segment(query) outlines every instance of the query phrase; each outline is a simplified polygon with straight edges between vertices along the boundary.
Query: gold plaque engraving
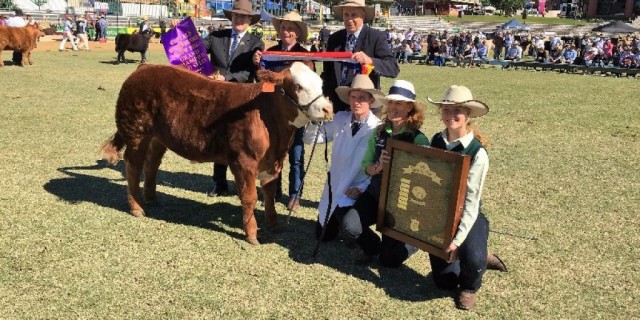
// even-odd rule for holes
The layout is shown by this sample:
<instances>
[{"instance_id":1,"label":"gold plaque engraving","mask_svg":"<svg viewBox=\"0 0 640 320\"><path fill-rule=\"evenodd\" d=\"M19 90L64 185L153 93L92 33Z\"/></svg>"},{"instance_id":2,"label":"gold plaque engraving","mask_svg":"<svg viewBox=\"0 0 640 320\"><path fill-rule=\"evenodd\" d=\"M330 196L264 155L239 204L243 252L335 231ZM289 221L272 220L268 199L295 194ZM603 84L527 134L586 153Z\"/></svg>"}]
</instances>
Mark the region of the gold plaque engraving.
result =
<instances>
[{"instance_id":1,"label":"gold plaque engraving","mask_svg":"<svg viewBox=\"0 0 640 320\"><path fill-rule=\"evenodd\" d=\"M455 234L464 202L467 178L470 160L468 156L442 150L419 146L391 139L387 143L387 149L393 157L384 167L377 227L383 233L446 259L445 249L449 244Z\"/></svg>"}]
</instances>

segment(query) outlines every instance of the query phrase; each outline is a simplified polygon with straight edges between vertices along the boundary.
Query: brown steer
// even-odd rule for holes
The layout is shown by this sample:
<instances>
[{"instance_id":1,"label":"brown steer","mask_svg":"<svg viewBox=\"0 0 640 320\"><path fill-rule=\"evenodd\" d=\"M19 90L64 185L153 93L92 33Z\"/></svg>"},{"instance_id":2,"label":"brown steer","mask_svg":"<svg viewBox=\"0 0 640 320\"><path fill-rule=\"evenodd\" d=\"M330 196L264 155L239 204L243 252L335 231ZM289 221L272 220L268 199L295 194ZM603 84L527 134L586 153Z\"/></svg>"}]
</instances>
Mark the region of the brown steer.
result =
<instances>
[{"instance_id":1,"label":"brown steer","mask_svg":"<svg viewBox=\"0 0 640 320\"><path fill-rule=\"evenodd\" d=\"M322 94L322 79L306 65L296 61L290 68L277 73L259 70L260 83L246 84L215 81L179 67L152 65L143 65L130 75L121 88L116 108L116 123L117 131L112 139L107 141L103 148L104 158L115 164L119 158L119 152L126 146L124 154L128 187L128 199L132 216L143 216L144 212L141 206L142 196L139 186L140 174L144 171L144 195L146 201L154 201L156 197L156 175L163 156L167 148L187 159L200 162L212 162L229 165L234 176L243 210L243 226L248 243L257 244L257 224L253 213L257 200L256 179L261 180L265 202L265 220L270 228L276 227L277 223L274 201L275 193L275 179L279 174L296 128L303 126L310 120L321 120L331 117L332 105ZM275 92L261 92L265 83L275 83Z\"/></svg>"},{"instance_id":2,"label":"brown steer","mask_svg":"<svg viewBox=\"0 0 640 320\"><path fill-rule=\"evenodd\" d=\"M27 60L31 66L33 63L31 56L31 52L37 45L37 39L42 36L44 36L44 34L39 28L37 24L32 25L28 25L24 27L14 27L0 26L0 56L3 50L10 50L23 52L22 60L20 65L24 66ZM4 62L0 58L0 66L4 66Z\"/></svg>"}]
</instances>

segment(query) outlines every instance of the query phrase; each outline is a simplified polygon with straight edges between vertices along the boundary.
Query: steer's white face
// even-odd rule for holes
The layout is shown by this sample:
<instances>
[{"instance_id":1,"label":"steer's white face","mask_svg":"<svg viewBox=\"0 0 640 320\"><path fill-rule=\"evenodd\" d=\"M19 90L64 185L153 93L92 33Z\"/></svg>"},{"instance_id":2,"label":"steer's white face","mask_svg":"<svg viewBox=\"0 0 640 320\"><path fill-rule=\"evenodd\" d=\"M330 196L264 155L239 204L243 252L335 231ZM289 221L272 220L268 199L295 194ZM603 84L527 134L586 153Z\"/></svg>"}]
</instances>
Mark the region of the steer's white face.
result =
<instances>
[{"instance_id":1,"label":"steer's white face","mask_svg":"<svg viewBox=\"0 0 640 320\"><path fill-rule=\"evenodd\" d=\"M314 101L308 108L306 116L312 121L330 119L333 114L333 108L332 104L322 93L322 79L312 70L308 66L301 62L294 62L290 69L292 75L293 81L297 86L296 94L298 98L298 102L302 107ZM295 120L298 122L299 118Z\"/></svg>"}]
</instances>

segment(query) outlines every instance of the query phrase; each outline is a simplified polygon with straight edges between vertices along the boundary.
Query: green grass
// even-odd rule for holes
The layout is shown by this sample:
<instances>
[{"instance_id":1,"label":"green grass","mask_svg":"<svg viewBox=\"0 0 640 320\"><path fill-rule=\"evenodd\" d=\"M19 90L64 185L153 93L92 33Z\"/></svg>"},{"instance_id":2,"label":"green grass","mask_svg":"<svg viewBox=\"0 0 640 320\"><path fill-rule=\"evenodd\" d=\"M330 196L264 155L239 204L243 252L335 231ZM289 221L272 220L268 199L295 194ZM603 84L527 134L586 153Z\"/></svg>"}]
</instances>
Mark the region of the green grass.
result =
<instances>
[{"instance_id":1,"label":"green grass","mask_svg":"<svg viewBox=\"0 0 640 320\"><path fill-rule=\"evenodd\" d=\"M575 19L549 18L528 16L526 20L519 16L510 17L495 15L466 15L460 18L449 16L442 17L446 20L453 23L458 22L473 22L498 23L504 23L509 21L514 18L521 23L533 24L566 25L585 25L588 21Z\"/></svg>"},{"instance_id":2,"label":"green grass","mask_svg":"<svg viewBox=\"0 0 640 320\"><path fill-rule=\"evenodd\" d=\"M264 244L255 248L242 241L241 211L236 197L213 199L204 196L211 184L209 164L193 164L168 152L159 175L159 206L147 208L148 218L137 219L127 215L126 193L121 164L113 168L98 163L97 147L114 132L114 108L119 87L137 65L110 65L116 53L99 51L87 53L34 52L35 65L23 68L9 67L0 68L0 185L0 317L4 319L29 318L75 318L348 319L438 319L442 318L531 319L634 318L639 314L640 278L639 259L640 167L640 118L637 111L637 80L509 70L439 68L402 64L401 78L415 82L420 99L439 98L450 84L466 84L492 111L477 122L493 144L489 151L491 166L484 192L484 205L492 230L539 238L526 240L498 233L490 234L490 248L509 264L510 273L487 272L477 307L468 313L456 310L449 293L434 288L426 253L415 254L402 268L361 267L351 263L358 252L339 243L322 244L318 258L312 259L315 210L325 176L321 145L317 151L307 183L303 210L294 214L282 233L261 232ZM429 136L442 128L435 111L430 107L423 131ZM150 55L151 62L166 63L161 51L155 50ZM284 205L278 204L280 222L286 224ZM258 224L263 226L262 209L258 209ZM10 52L2 53L3 60L10 60ZM391 81L385 79L382 86L387 89Z\"/></svg>"}]
</instances>

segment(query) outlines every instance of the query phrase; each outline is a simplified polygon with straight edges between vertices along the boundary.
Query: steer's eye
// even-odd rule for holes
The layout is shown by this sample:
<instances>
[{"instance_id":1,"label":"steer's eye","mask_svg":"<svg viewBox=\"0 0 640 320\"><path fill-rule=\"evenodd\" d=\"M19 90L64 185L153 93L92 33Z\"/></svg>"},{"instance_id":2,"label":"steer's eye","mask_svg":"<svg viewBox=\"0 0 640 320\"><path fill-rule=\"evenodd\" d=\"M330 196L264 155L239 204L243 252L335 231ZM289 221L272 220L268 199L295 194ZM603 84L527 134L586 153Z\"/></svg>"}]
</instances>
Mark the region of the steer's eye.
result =
<instances>
[{"instance_id":1,"label":"steer's eye","mask_svg":"<svg viewBox=\"0 0 640 320\"><path fill-rule=\"evenodd\" d=\"M296 91L302 91L303 89L301 85L296 85Z\"/></svg>"}]
</instances>

